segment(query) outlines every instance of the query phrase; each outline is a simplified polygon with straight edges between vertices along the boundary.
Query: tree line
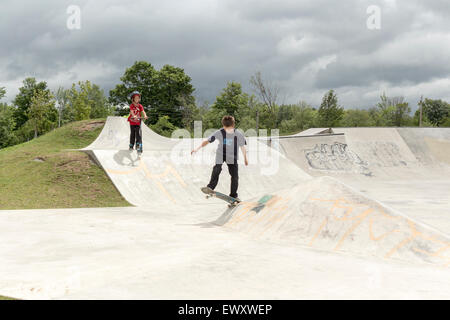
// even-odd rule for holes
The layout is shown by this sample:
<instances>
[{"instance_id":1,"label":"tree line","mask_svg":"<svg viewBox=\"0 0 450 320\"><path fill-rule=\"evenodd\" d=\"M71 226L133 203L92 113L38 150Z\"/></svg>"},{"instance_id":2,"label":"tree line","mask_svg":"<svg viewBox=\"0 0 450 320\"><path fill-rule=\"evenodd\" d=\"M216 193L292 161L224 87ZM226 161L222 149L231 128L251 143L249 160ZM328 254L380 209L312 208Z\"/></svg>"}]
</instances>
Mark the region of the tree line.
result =
<instances>
[{"instance_id":1,"label":"tree line","mask_svg":"<svg viewBox=\"0 0 450 320\"><path fill-rule=\"evenodd\" d=\"M250 94L243 91L241 83L232 81L223 88L212 104L206 102L198 106L193 94L195 90L189 77L182 68L166 65L157 71L149 62L139 61L125 70L120 83L110 91L108 98L99 86L88 81L80 81L68 89L60 87L52 93L45 81L38 82L35 78L26 78L11 104L1 102L6 93L4 88L0 87L0 148L28 141L70 122L89 119L105 118L110 115L127 116L129 111L129 94L137 89L142 95L141 103L149 116L146 124L158 133L169 137L173 130L183 128L193 131L194 121L203 121L203 129L222 127L220 121L223 115L234 115L238 127L244 130L253 129L279 129L281 134L290 134L314 127L384 127L417 126L450 127L450 104L446 101L427 98L418 101L420 108L413 114L404 97L388 97L384 92L380 97L380 101L374 106L364 109L349 109L339 105L337 94L332 89L325 93L320 106L315 107L303 101L293 104L279 104L279 88L263 78L260 72L254 73L249 82L254 93Z\"/></svg>"}]
</instances>

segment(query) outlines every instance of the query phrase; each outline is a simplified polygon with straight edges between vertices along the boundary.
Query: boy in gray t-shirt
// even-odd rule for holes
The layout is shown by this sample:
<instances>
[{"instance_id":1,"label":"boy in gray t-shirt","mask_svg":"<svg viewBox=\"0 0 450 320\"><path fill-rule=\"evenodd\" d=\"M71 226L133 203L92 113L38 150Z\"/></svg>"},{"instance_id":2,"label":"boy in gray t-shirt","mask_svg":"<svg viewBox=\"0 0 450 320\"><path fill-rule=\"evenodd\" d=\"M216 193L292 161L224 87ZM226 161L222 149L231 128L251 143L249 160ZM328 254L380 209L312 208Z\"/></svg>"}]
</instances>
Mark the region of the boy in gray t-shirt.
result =
<instances>
[{"instance_id":1,"label":"boy in gray t-shirt","mask_svg":"<svg viewBox=\"0 0 450 320\"><path fill-rule=\"evenodd\" d=\"M223 162L227 162L228 170L231 176L231 189L230 196L234 198L238 198L237 190L239 177L238 174L238 164L237 162L239 153L238 150L240 148L244 156L244 160L246 167L248 163L247 155L245 146L246 142L244 135L239 131L235 129L235 119L231 116L224 116L222 119L223 128L215 132L196 149L192 150L191 154L195 153L204 146L217 140L219 142L216 154L216 161L212 172L210 181L207 187L214 190L218 183L220 172L221 174Z\"/></svg>"}]
</instances>

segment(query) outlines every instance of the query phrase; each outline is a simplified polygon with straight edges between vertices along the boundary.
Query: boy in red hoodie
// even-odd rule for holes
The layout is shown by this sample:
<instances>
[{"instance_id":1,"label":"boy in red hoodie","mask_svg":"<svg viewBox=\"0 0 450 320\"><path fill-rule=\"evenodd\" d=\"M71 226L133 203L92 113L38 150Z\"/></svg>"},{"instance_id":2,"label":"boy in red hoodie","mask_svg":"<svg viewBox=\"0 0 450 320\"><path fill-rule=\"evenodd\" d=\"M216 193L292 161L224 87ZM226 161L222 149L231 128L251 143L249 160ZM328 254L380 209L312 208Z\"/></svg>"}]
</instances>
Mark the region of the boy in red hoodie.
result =
<instances>
[{"instance_id":1,"label":"boy in red hoodie","mask_svg":"<svg viewBox=\"0 0 450 320\"><path fill-rule=\"evenodd\" d=\"M145 119L148 119L143 107L140 103L141 97L140 93L138 91L134 91L131 95L132 104L130 106L130 113L128 119L130 123L130 139L129 150L132 151L136 143L136 149L139 155L141 155L143 151L142 144L141 115L142 112Z\"/></svg>"}]
</instances>

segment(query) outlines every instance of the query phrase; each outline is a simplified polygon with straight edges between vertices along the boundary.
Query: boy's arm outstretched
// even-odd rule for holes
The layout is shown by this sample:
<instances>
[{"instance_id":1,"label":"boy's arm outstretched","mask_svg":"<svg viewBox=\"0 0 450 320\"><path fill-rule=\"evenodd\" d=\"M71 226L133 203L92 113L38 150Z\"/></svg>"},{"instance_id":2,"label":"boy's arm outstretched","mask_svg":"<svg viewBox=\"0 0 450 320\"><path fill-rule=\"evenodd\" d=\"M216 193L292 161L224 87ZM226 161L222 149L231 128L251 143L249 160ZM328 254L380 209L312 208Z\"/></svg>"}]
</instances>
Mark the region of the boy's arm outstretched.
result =
<instances>
[{"instance_id":1,"label":"boy's arm outstretched","mask_svg":"<svg viewBox=\"0 0 450 320\"><path fill-rule=\"evenodd\" d=\"M206 141L203 141L201 145L195 149L194 148L191 152L191 155L196 152L210 143L208 140L204 140Z\"/></svg>"},{"instance_id":2,"label":"boy's arm outstretched","mask_svg":"<svg viewBox=\"0 0 450 320\"><path fill-rule=\"evenodd\" d=\"M241 150L244 156L244 162L246 166L248 166L248 162L247 153L245 145L243 146L241 146Z\"/></svg>"}]
</instances>

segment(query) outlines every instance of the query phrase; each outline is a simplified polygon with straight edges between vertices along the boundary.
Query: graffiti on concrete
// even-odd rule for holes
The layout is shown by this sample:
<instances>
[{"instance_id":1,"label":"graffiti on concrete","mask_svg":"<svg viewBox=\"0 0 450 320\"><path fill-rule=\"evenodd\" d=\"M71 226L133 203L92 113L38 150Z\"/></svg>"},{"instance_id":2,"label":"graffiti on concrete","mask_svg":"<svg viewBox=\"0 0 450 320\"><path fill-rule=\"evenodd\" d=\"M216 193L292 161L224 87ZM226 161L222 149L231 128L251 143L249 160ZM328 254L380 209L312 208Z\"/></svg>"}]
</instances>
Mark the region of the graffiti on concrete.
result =
<instances>
[{"instance_id":1,"label":"graffiti on concrete","mask_svg":"<svg viewBox=\"0 0 450 320\"><path fill-rule=\"evenodd\" d=\"M370 163L375 166L382 167L390 167L407 166L407 163L401 153L398 145L392 142L377 141L373 142L357 142L357 147L361 154L370 159Z\"/></svg>"},{"instance_id":2,"label":"graffiti on concrete","mask_svg":"<svg viewBox=\"0 0 450 320\"><path fill-rule=\"evenodd\" d=\"M433 230L423 227L405 216L395 215L386 211L380 206L373 204L367 204L347 197L331 198L326 198L310 196L301 206L296 207L292 197L273 195L264 197L255 202L243 202L234 208L231 216L224 226L243 231L257 238L264 237L269 239L292 240L314 247L334 251L365 253L388 259L403 259L407 260L416 258L425 262L438 264L444 267L450 267L450 243L447 238L435 234ZM266 203L261 207L261 199Z\"/></svg>"},{"instance_id":3,"label":"graffiti on concrete","mask_svg":"<svg viewBox=\"0 0 450 320\"><path fill-rule=\"evenodd\" d=\"M263 236L265 232L270 230L284 219L289 212L288 209L288 204L292 199L289 197L283 197L276 195L267 195L255 202L243 202L233 209L231 218L225 223L225 226L230 227L239 227L243 222L247 222L248 232L255 230L257 231L256 237ZM270 215L266 213L270 211Z\"/></svg>"},{"instance_id":4,"label":"graffiti on concrete","mask_svg":"<svg viewBox=\"0 0 450 320\"><path fill-rule=\"evenodd\" d=\"M347 144L336 142L332 144L317 144L311 149L304 150L306 159L312 169L332 171L357 172L370 177L372 174L368 167L368 163L364 161L354 152L349 149Z\"/></svg>"},{"instance_id":5,"label":"graffiti on concrete","mask_svg":"<svg viewBox=\"0 0 450 320\"><path fill-rule=\"evenodd\" d=\"M274 197L271 195L264 195L263 197L259 199L257 203L251 210L255 212L255 213L259 213L260 211L264 209L267 203L270 203L270 200Z\"/></svg>"},{"instance_id":6,"label":"graffiti on concrete","mask_svg":"<svg viewBox=\"0 0 450 320\"><path fill-rule=\"evenodd\" d=\"M428 262L438 263L445 267L450 267L450 242L446 239L437 235L432 231L421 226L404 216L395 216L388 213L378 206L366 205L343 198L333 199L312 198L303 206L303 210L310 211L322 211L323 207L328 206L328 214L324 216L309 243L310 246L327 238L335 242L334 251L339 251L342 247L351 243L357 235L356 229L360 229L361 234L367 233L367 237L357 239L357 241L368 241L381 244L377 251L386 258L392 258L396 254L407 256L408 251ZM371 246L366 242L367 249Z\"/></svg>"}]
</instances>

